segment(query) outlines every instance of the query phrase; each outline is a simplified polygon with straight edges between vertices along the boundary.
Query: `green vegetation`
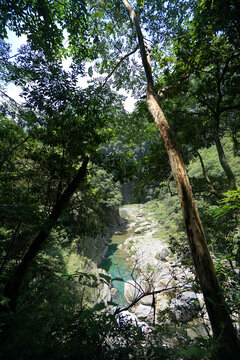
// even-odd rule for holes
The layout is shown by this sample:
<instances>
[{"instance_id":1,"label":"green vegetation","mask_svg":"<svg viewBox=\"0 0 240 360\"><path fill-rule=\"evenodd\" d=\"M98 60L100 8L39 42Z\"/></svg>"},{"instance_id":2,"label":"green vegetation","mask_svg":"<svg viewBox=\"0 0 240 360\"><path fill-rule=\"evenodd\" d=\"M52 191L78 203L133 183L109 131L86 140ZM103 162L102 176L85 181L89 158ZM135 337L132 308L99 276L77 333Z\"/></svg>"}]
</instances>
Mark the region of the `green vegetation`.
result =
<instances>
[{"instance_id":1,"label":"green vegetation","mask_svg":"<svg viewBox=\"0 0 240 360\"><path fill-rule=\"evenodd\" d=\"M0 299L0 358L9 360L78 359L183 359L230 360L239 358L239 324L232 325L231 316L237 313L240 303L239 271L240 267L239 217L240 205L240 131L239 5L235 0L167 1L138 0L131 2L132 7L124 0L95 1L69 0L35 0L11 2L2 0L0 4ZM121 328L116 323L108 296L111 279L106 272L98 268L113 232L120 226L119 206L132 201L146 204L150 220L157 220L161 231L152 235L167 242L174 254L197 274L196 287L203 292L214 335L201 333L193 340L184 326L180 328L168 312L161 313L151 335L146 336L136 327ZM25 35L26 43L13 55L8 39L8 30L18 36ZM130 91L137 104L131 114L124 109L124 97L118 90ZM15 84L21 93L22 103L16 102L7 91L10 84ZM133 256L135 252L131 242L127 245ZM205 231L208 248L205 243L201 222ZM188 174L195 200L188 185ZM181 158L188 168L185 173ZM200 219L194 207L196 201ZM192 324L193 331L197 329L197 324ZM161 138L153 120L162 134ZM121 216L128 215L123 209Z\"/></svg>"}]
</instances>

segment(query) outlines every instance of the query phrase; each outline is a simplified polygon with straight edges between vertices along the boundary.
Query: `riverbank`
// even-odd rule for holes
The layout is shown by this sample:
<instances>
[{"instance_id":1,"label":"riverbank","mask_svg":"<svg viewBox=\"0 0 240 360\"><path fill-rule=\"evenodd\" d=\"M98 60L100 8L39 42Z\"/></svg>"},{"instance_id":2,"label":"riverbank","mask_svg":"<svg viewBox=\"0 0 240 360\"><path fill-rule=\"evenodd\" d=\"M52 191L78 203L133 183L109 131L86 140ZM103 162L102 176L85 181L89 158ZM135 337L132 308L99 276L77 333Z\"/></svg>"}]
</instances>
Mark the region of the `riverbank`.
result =
<instances>
[{"instance_id":1,"label":"riverbank","mask_svg":"<svg viewBox=\"0 0 240 360\"><path fill-rule=\"evenodd\" d=\"M154 313L170 310L177 321L184 323L191 321L199 316L199 311L203 309L204 305L202 294L193 292L192 288L195 278L191 270L183 265L176 255L171 252L164 227L165 223L160 224L156 219L153 212L149 211L149 206L141 204L124 205L120 210L120 214L129 222L128 227L131 231L131 235L118 247L124 250L129 255L125 260L131 259L139 274L138 278L129 278L124 285L124 295L128 304L133 303L137 297L145 292L154 291L159 293L154 296L150 295L144 297L130 309L139 317L153 321Z\"/></svg>"}]
</instances>

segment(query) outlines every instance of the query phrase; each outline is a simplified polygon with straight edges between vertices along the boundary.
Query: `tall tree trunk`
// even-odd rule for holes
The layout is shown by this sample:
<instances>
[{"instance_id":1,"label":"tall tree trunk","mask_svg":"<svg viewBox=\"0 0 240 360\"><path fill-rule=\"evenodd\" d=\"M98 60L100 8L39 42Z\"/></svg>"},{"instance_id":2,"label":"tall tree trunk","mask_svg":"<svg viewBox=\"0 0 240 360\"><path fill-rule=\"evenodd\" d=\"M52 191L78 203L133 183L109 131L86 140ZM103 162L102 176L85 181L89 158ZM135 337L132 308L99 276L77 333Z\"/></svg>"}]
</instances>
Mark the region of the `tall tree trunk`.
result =
<instances>
[{"instance_id":1,"label":"tall tree trunk","mask_svg":"<svg viewBox=\"0 0 240 360\"><path fill-rule=\"evenodd\" d=\"M4 289L4 296L9 298L9 310L15 311L16 306L20 291L26 275L32 262L36 256L42 248L46 241L51 231L56 224L64 208L67 204L74 193L77 189L79 185L82 181L86 174L89 159L90 158L86 157L83 162L81 167L73 179L59 198L56 203L52 210L52 211L44 225L35 238L23 258L21 262L16 269L12 277L8 281Z\"/></svg>"},{"instance_id":2,"label":"tall tree trunk","mask_svg":"<svg viewBox=\"0 0 240 360\"><path fill-rule=\"evenodd\" d=\"M228 162L226 157L219 137L218 134L215 137L215 143L218 154L219 160L224 171L227 177L229 185L229 189L232 190L236 190L236 184L235 177Z\"/></svg>"},{"instance_id":3,"label":"tall tree trunk","mask_svg":"<svg viewBox=\"0 0 240 360\"><path fill-rule=\"evenodd\" d=\"M147 80L147 106L154 119L163 139L169 158L173 174L177 187L186 228L188 238L197 276L199 280L204 297L212 328L215 339L222 345L221 350L218 354L218 359L225 360L239 359L240 346L235 328L234 328L230 317L227 311L222 291L218 281L207 245L204 233L187 175L181 156L178 150L168 123L158 103L157 95L155 93L149 53L147 54L140 26L135 12L127 0L121 0L128 11L132 22L136 29L141 53L142 60Z\"/></svg>"}]
</instances>

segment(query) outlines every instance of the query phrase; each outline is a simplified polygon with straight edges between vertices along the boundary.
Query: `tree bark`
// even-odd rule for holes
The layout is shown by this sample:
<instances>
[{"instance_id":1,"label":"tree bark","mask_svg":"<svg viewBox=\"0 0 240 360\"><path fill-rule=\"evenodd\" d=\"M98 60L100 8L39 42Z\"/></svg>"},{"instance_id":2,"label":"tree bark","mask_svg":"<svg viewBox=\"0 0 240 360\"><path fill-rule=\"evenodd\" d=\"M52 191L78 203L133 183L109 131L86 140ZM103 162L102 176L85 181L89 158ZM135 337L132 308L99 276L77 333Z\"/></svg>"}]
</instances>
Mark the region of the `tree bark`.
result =
<instances>
[{"instance_id":1,"label":"tree bark","mask_svg":"<svg viewBox=\"0 0 240 360\"><path fill-rule=\"evenodd\" d=\"M23 284L26 275L32 262L36 256L42 248L46 241L51 231L56 224L63 210L76 190L86 174L89 157L86 157L83 162L81 167L78 171L73 179L69 184L56 203L52 210L52 211L44 225L35 238L23 258L21 262L16 269L12 277L8 281L4 289L4 296L9 299L9 310L15 311L17 302L21 288Z\"/></svg>"},{"instance_id":2,"label":"tree bark","mask_svg":"<svg viewBox=\"0 0 240 360\"><path fill-rule=\"evenodd\" d=\"M127 0L121 0L128 11L132 22L136 29L141 53L142 60L145 71L147 82L147 105L149 110L153 117L163 139L168 155L179 196L188 238L196 272L204 297L212 328L215 339L221 346L221 351L218 352L218 359L225 360L239 359L240 345L238 340L236 331L229 316L224 299L222 290L217 279L213 264L207 245L202 225L198 213L186 171L182 159L175 142L169 125L158 103L157 96L155 92L152 73L149 56L146 51L140 26L135 12Z\"/></svg>"},{"instance_id":3,"label":"tree bark","mask_svg":"<svg viewBox=\"0 0 240 360\"><path fill-rule=\"evenodd\" d=\"M229 189L231 190L235 190L237 189L235 177L228 162L223 149L220 139L218 135L216 135L215 138L215 143L218 154L219 160L224 171L227 177L229 185Z\"/></svg>"}]
</instances>

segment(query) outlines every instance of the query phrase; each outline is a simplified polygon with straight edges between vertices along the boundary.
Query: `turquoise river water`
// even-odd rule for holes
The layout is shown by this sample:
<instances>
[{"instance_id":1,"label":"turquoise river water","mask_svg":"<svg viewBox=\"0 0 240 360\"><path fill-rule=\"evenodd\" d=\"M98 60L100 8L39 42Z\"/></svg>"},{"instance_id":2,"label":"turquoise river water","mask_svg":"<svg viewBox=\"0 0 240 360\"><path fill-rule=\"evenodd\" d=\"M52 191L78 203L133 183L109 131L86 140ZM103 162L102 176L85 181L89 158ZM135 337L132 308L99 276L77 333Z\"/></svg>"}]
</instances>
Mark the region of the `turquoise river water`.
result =
<instances>
[{"instance_id":1,"label":"turquoise river water","mask_svg":"<svg viewBox=\"0 0 240 360\"><path fill-rule=\"evenodd\" d=\"M128 255L124 250L118 248L118 246L124 242L131 234L129 233L119 235L113 235L113 236L109 244L108 250L106 255L99 267L108 268L108 273L112 276L113 280L113 287L118 289L118 293L113 299L114 302L118 304L118 306L123 307L127 305L127 304L124 298L124 282L131 279L132 269L132 262L126 260ZM121 281L113 279L120 278L123 280Z\"/></svg>"}]
</instances>

